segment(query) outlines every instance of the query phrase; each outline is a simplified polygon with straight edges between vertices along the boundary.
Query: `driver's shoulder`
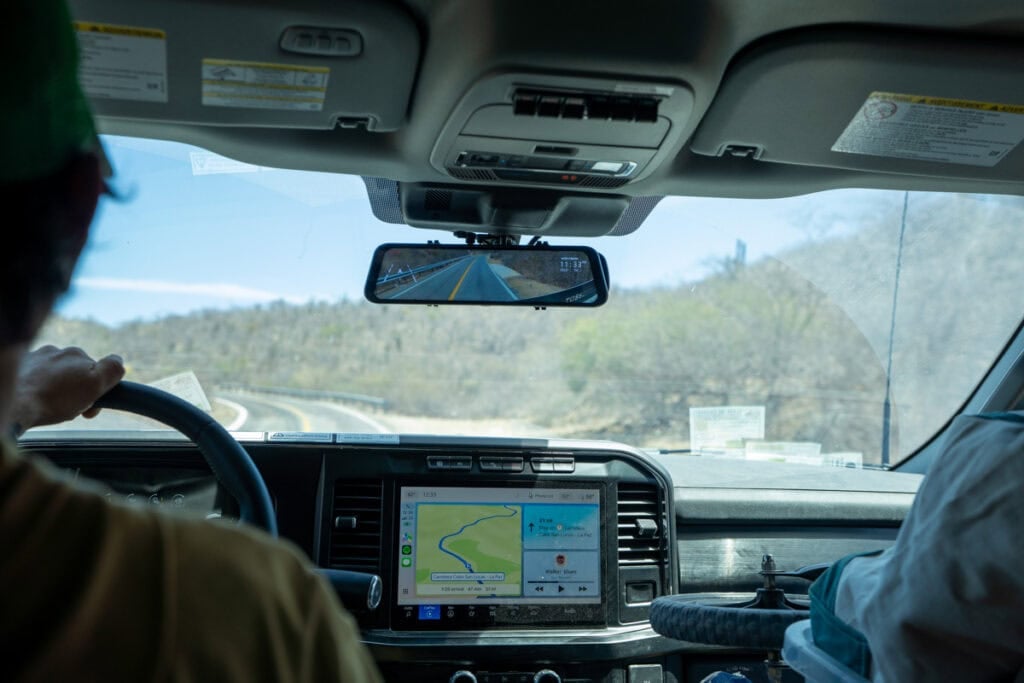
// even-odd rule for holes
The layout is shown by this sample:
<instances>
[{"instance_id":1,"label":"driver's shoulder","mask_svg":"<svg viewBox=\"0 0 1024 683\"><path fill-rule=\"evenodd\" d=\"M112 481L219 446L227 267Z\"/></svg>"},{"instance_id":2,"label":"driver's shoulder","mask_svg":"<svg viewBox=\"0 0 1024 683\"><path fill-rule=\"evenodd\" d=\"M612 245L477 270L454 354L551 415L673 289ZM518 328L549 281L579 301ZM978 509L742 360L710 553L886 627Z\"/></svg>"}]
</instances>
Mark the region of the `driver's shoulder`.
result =
<instances>
[{"instance_id":1,"label":"driver's shoulder","mask_svg":"<svg viewBox=\"0 0 1024 683\"><path fill-rule=\"evenodd\" d=\"M160 515L159 523L165 544L182 577L199 581L206 586L211 580L220 581L220 577L228 577L237 584L254 589L273 590L273 586L294 588L316 580L312 565L299 548L287 540L274 538L260 530L223 521L209 521L203 519Z\"/></svg>"},{"instance_id":2,"label":"driver's shoulder","mask_svg":"<svg viewBox=\"0 0 1024 683\"><path fill-rule=\"evenodd\" d=\"M175 519L164 516L160 520L170 579L167 594L173 622L169 642L175 667L186 661L189 668L202 674L196 680L207 678L247 680L291 680L311 653L309 641L323 629L342 635L331 642L335 650L346 641L358 641L358 631L346 621L343 610L301 550L287 541L275 539L259 530L189 519ZM245 675L238 677L231 673L245 670Z\"/></svg>"}]
</instances>

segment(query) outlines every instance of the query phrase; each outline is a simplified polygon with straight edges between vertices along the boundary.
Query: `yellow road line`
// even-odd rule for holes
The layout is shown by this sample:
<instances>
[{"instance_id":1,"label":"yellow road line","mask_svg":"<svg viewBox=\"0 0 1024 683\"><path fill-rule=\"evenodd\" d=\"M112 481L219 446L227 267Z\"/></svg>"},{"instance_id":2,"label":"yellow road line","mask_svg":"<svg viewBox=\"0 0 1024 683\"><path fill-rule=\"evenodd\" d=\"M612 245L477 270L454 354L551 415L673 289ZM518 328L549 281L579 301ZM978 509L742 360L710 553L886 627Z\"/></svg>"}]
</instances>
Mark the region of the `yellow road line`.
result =
<instances>
[{"instance_id":1,"label":"yellow road line","mask_svg":"<svg viewBox=\"0 0 1024 683\"><path fill-rule=\"evenodd\" d=\"M300 431L305 432L312 432L311 422L306 414L296 408L286 403L281 402L281 403L275 401L270 404L273 405L294 415L300 422Z\"/></svg>"},{"instance_id":2,"label":"yellow road line","mask_svg":"<svg viewBox=\"0 0 1024 683\"><path fill-rule=\"evenodd\" d=\"M468 273L475 263L475 259L473 259L467 267L449 296L447 300L451 301L455 298Z\"/></svg>"}]
</instances>

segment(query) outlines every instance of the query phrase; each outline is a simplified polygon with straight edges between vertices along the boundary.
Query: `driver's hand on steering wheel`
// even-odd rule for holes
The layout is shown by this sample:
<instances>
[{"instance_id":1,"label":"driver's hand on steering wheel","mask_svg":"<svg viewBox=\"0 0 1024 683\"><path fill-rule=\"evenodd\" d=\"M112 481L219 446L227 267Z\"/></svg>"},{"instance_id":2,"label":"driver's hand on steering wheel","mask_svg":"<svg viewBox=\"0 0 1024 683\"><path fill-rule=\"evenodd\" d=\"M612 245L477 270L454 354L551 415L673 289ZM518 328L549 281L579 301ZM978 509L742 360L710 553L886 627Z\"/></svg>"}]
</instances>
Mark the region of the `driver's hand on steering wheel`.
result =
<instances>
[{"instance_id":1,"label":"driver's hand on steering wheel","mask_svg":"<svg viewBox=\"0 0 1024 683\"><path fill-rule=\"evenodd\" d=\"M44 346L24 355L20 366L13 404L13 427L16 435L33 427L55 424L73 419L80 415L87 418L95 417L100 411L93 407L94 402L118 383L126 372L122 360L118 355L110 355L95 361L80 348L70 347L62 349L52 346Z\"/></svg>"}]
</instances>

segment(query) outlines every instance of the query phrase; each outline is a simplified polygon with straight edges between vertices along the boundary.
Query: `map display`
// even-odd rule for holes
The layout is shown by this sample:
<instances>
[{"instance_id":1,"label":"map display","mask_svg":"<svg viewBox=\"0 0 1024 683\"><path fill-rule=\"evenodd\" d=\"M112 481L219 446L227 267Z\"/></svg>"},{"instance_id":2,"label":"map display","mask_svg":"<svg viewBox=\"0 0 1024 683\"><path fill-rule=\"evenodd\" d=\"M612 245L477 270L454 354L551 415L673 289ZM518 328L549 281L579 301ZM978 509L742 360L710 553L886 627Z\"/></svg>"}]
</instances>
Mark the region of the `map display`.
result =
<instances>
[{"instance_id":1,"label":"map display","mask_svg":"<svg viewBox=\"0 0 1024 683\"><path fill-rule=\"evenodd\" d=\"M416 536L418 548L416 556L416 577L417 595L442 597L454 595L521 595L522 573L521 506L509 505L439 504L423 504L418 507Z\"/></svg>"},{"instance_id":2,"label":"map display","mask_svg":"<svg viewBox=\"0 0 1024 683\"><path fill-rule=\"evenodd\" d=\"M535 489L436 487L402 487L401 492L399 549L399 604L431 605L513 601L517 603L600 602L600 493L593 489Z\"/></svg>"}]
</instances>

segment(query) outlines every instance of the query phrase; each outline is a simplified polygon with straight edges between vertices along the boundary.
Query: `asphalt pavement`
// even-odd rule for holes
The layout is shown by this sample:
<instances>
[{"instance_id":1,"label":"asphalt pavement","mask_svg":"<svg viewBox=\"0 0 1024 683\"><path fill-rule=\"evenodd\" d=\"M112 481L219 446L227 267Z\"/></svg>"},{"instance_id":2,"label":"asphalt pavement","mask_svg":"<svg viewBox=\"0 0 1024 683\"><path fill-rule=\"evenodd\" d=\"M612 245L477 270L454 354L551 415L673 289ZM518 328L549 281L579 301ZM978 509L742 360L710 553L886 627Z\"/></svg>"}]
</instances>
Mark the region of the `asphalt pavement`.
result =
<instances>
[{"instance_id":1,"label":"asphalt pavement","mask_svg":"<svg viewBox=\"0 0 1024 683\"><path fill-rule=\"evenodd\" d=\"M518 298L501 277L497 275L488 263L486 255L479 255L452 264L433 274L425 277L391 297L398 300L457 301L513 301Z\"/></svg>"},{"instance_id":2,"label":"asphalt pavement","mask_svg":"<svg viewBox=\"0 0 1024 683\"><path fill-rule=\"evenodd\" d=\"M245 392L226 392L210 397L211 401L226 400L231 409L221 409L235 431L281 431L379 433L392 431L371 416L353 407L329 402L274 395L270 396ZM163 425L129 413L104 409L99 416L90 420L79 418L70 422L43 428L47 430L140 430L163 429Z\"/></svg>"},{"instance_id":3,"label":"asphalt pavement","mask_svg":"<svg viewBox=\"0 0 1024 683\"><path fill-rule=\"evenodd\" d=\"M355 408L330 402L295 398L277 395L271 396L242 392L225 392L219 396L245 407L250 414L238 431L288 431L374 433L389 432L390 430L372 417Z\"/></svg>"}]
</instances>

